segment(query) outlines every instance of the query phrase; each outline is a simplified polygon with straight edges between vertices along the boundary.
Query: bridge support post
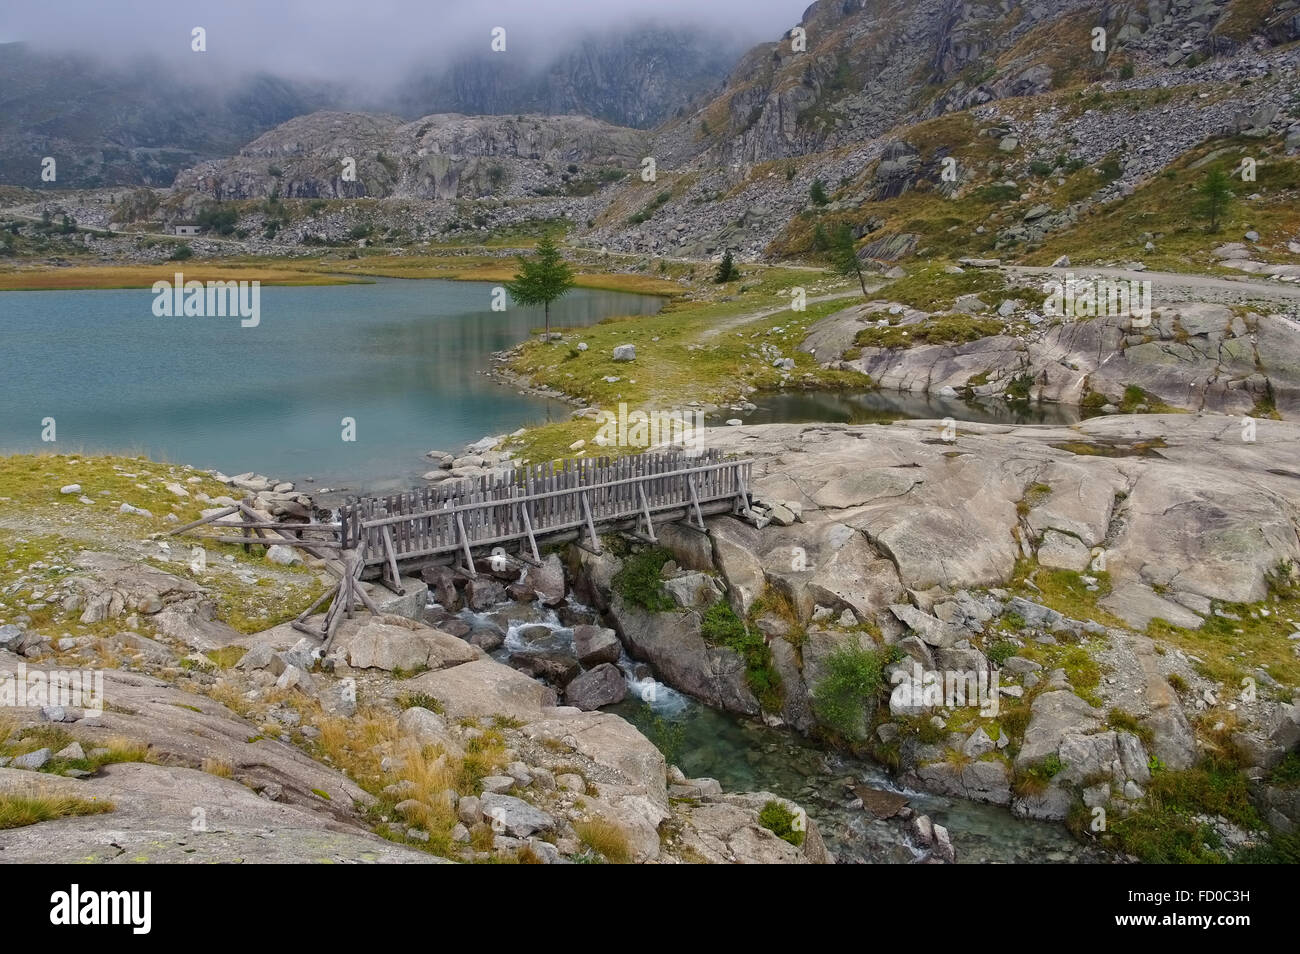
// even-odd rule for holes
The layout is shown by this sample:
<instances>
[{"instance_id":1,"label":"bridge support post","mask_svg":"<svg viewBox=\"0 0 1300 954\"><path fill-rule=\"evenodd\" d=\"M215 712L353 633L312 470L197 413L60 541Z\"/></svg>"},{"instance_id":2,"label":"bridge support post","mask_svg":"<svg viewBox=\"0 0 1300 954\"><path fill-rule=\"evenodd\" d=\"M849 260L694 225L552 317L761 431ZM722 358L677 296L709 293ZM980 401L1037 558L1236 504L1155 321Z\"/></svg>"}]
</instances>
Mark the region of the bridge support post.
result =
<instances>
[{"instance_id":1,"label":"bridge support post","mask_svg":"<svg viewBox=\"0 0 1300 954\"><path fill-rule=\"evenodd\" d=\"M592 512L589 501L587 492L583 491L580 496L591 545L583 547L592 553L599 556L602 552L598 537L595 530Z\"/></svg>"},{"instance_id":2,"label":"bridge support post","mask_svg":"<svg viewBox=\"0 0 1300 954\"><path fill-rule=\"evenodd\" d=\"M743 514L749 510L749 493L746 479L743 473L738 471L737 475L738 487L738 493L737 498L733 506L733 513L739 514Z\"/></svg>"},{"instance_id":3,"label":"bridge support post","mask_svg":"<svg viewBox=\"0 0 1300 954\"><path fill-rule=\"evenodd\" d=\"M400 574L398 568L395 548L389 526L384 525L382 535L386 559L381 577L381 582L398 596L404 595L404 589L400 584Z\"/></svg>"},{"instance_id":4,"label":"bridge support post","mask_svg":"<svg viewBox=\"0 0 1300 954\"><path fill-rule=\"evenodd\" d=\"M642 513L646 522L646 529L645 536L648 541L652 543L657 543L658 541L655 533L648 501L643 484L638 484L637 488L642 509ZM641 520L638 516L638 525Z\"/></svg>"},{"instance_id":5,"label":"bridge support post","mask_svg":"<svg viewBox=\"0 0 1300 954\"><path fill-rule=\"evenodd\" d=\"M690 493L691 508L694 512L694 522L690 518L690 510L688 510L686 525L701 532L708 532L704 523L696 487L695 474L688 474L687 482Z\"/></svg>"},{"instance_id":6,"label":"bridge support post","mask_svg":"<svg viewBox=\"0 0 1300 954\"><path fill-rule=\"evenodd\" d=\"M524 554L523 547L521 543L521 558L535 566L542 565L532 525L531 517L527 503L520 502L519 507L522 521L525 528L527 542L531 551L531 558Z\"/></svg>"},{"instance_id":7,"label":"bridge support post","mask_svg":"<svg viewBox=\"0 0 1300 954\"><path fill-rule=\"evenodd\" d=\"M461 513L457 511L455 519L458 538L461 545L466 565L464 569L465 574L471 578L477 578L477 573L474 563L469 540Z\"/></svg>"}]
</instances>

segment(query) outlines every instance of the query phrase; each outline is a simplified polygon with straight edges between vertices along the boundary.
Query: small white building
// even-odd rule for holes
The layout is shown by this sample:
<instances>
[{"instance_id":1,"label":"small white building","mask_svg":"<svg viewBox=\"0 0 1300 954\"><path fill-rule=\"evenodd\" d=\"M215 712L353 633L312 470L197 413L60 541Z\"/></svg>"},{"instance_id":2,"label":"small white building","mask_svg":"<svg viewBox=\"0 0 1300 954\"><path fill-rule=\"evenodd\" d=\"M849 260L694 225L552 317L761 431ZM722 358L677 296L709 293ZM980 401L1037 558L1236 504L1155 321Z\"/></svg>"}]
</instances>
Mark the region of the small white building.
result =
<instances>
[{"instance_id":1,"label":"small white building","mask_svg":"<svg viewBox=\"0 0 1300 954\"><path fill-rule=\"evenodd\" d=\"M202 230L200 226L191 224L174 225L174 234L178 236L188 236L186 237L198 236Z\"/></svg>"}]
</instances>

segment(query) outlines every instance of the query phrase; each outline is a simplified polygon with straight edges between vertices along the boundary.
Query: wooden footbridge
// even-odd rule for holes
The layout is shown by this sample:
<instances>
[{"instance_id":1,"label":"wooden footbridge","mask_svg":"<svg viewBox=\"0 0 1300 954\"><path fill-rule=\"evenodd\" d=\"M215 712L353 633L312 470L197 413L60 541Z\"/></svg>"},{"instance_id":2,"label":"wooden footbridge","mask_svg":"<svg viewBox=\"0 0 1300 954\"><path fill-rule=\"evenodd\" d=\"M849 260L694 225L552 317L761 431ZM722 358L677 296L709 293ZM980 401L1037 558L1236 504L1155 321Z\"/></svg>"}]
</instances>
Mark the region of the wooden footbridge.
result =
<instances>
[{"instance_id":1,"label":"wooden footbridge","mask_svg":"<svg viewBox=\"0 0 1300 954\"><path fill-rule=\"evenodd\" d=\"M705 515L724 512L749 513L752 460L727 459L717 450L698 455L647 453L619 458L572 459L559 462L512 468L476 479L447 480L440 485L382 497L352 498L340 508L337 523L285 523L270 521L255 509L251 497L170 532L175 535L208 527L238 531L240 536L202 536L204 540L251 545L298 547L322 559L339 581L294 620L293 626L322 639L327 650L342 617L351 617L358 601L377 614L378 610L359 582L364 574L378 572L379 581L393 592L403 594L401 565L452 564L468 577L476 577L475 554L504 553L514 545L519 560L540 566L540 544L572 539L593 553L600 553L600 530L627 530L649 542L656 542L655 522L681 521L703 533ZM307 620L328 600L332 602L319 629Z\"/></svg>"}]
</instances>

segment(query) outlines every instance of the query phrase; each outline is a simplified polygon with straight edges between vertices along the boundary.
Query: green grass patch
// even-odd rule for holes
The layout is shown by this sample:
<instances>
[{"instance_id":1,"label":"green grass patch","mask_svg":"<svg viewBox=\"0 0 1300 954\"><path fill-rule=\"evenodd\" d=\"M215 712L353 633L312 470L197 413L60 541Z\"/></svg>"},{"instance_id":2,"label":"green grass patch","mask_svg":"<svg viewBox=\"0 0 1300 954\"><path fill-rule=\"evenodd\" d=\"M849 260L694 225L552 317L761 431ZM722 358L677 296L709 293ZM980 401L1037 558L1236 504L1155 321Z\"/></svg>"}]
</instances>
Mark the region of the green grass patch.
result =
<instances>
[{"instance_id":1,"label":"green grass patch","mask_svg":"<svg viewBox=\"0 0 1300 954\"><path fill-rule=\"evenodd\" d=\"M613 588L627 602L653 612L669 611L676 608L676 604L664 588L661 573L665 564L672 558L671 553L662 547L650 547L624 557L623 565L612 579Z\"/></svg>"},{"instance_id":2,"label":"green grass patch","mask_svg":"<svg viewBox=\"0 0 1300 954\"><path fill-rule=\"evenodd\" d=\"M437 714L442 714L446 711L444 704L436 698L426 693L418 693L406 692L397 697L397 704L403 710L416 707L423 708Z\"/></svg>"},{"instance_id":3,"label":"green grass patch","mask_svg":"<svg viewBox=\"0 0 1300 954\"><path fill-rule=\"evenodd\" d=\"M1003 325L999 320L958 314L934 317L917 324L902 326L870 327L859 330L854 338L854 345L859 348L877 348L894 349L915 347L920 345L959 344L975 341L1002 333Z\"/></svg>"},{"instance_id":4,"label":"green grass patch","mask_svg":"<svg viewBox=\"0 0 1300 954\"><path fill-rule=\"evenodd\" d=\"M1064 770L1066 766L1056 753L1047 755L1040 763L1017 770L1013 783L1014 790L1022 797L1037 795L1046 790L1054 777Z\"/></svg>"},{"instance_id":5,"label":"green grass patch","mask_svg":"<svg viewBox=\"0 0 1300 954\"><path fill-rule=\"evenodd\" d=\"M1249 799L1248 780L1239 767L1230 760L1211 758L1186 771L1176 772L1160 769L1153 773L1144 801L1128 815L1115 820L1109 833L1102 834L1102 842L1137 857L1146 863L1223 863L1227 858L1219 838L1212 827L1195 820L1197 815L1222 816L1238 826L1251 830L1261 829L1263 825Z\"/></svg>"},{"instance_id":6,"label":"green grass patch","mask_svg":"<svg viewBox=\"0 0 1300 954\"><path fill-rule=\"evenodd\" d=\"M1072 619L1092 620L1107 626L1124 627L1124 623L1112 614L1100 607L1097 603L1111 591L1109 574L1103 571L1080 573L1070 570L1039 567L1035 561L1023 559L1016 564L1010 585L1019 595L1055 610ZM1097 590L1089 590L1084 575L1096 581Z\"/></svg>"},{"instance_id":7,"label":"green grass patch","mask_svg":"<svg viewBox=\"0 0 1300 954\"><path fill-rule=\"evenodd\" d=\"M764 710L771 712L779 711L782 704L781 679L772 664L771 654L761 633L748 627L736 614L727 601L721 601L706 609L701 618L701 634L705 641L713 645L729 648L743 659L746 669L746 682Z\"/></svg>"},{"instance_id":8,"label":"green grass patch","mask_svg":"<svg viewBox=\"0 0 1300 954\"><path fill-rule=\"evenodd\" d=\"M825 660L826 674L814 688L812 702L814 711L822 723L846 740L860 740L866 736L870 714L875 708L878 696L885 686L884 670L893 657L887 651L850 643L833 651Z\"/></svg>"},{"instance_id":9,"label":"green grass patch","mask_svg":"<svg viewBox=\"0 0 1300 954\"><path fill-rule=\"evenodd\" d=\"M1117 731L1127 732L1138 737L1146 747L1150 748L1154 741L1154 733L1149 727L1140 723L1136 716L1120 708L1112 707L1107 714L1107 723L1109 727Z\"/></svg>"},{"instance_id":10,"label":"green grass patch","mask_svg":"<svg viewBox=\"0 0 1300 954\"><path fill-rule=\"evenodd\" d=\"M995 307L1004 299L1017 298L1032 302L1041 301L1044 297L1040 288L1008 284L1003 273L995 269L968 269L959 273L948 272L949 262L935 261L918 264L908 270L907 275L894 281L881 290L880 296L927 312L936 312L951 309L959 297L972 294L981 296L990 306Z\"/></svg>"},{"instance_id":11,"label":"green grass patch","mask_svg":"<svg viewBox=\"0 0 1300 954\"><path fill-rule=\"evenodd\" d=\"M1009 658L1017 655L1019 648L1016 644L1008 640L998 640L985 650L985 656L998 667L1002 667Z\"/></svg>"},{"instance_id":12,"label":"green grass patch","mask_svg":"<svg viewBox=\"0 0 1300 954\"><path fill-rule=\"evenodd\" d=\"M782 802L772 800L765 803L759 814L759 824L782 839L797 847L803 844L805 833L798 817Z\"/></svg>"},{"instance_id":13,"label":"green grass patch","mask_svg":"<svg viewBox=\"0 0 1300 954\"><path fill-rule=\"evenodd\" d=\"M216 665L221 668L232 668L248 653L245 647L232 645L207 651L205 655Z\"/></svg>"}]
</instances>

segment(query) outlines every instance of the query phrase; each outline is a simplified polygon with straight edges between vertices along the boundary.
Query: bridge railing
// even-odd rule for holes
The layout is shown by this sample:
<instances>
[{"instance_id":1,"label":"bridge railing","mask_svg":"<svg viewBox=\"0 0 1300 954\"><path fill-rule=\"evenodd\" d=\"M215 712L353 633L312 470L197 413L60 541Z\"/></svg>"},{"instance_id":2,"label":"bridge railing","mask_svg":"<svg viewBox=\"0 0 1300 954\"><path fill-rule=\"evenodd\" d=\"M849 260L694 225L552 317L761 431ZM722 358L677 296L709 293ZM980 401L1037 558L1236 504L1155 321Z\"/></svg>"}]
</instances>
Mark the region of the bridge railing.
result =
<instances>
[{"instance_id":1,"label":"bridge railing","mask_svg":"<svg viewBox=\"0 0 1300 954\"><path fill-rule=\"evenodd\" d=\"M703 528L701 506L723 500L736 500L737 510L746 506L753 462L727 459L716 449L697 455L651 453L615 458L580 459L521 467L475 481L447 481L444 485L349 502L340 511L340 532L343 549L359 549L365 564L385 564L386 575L396 578L396 561L445 553L461 553L472 569L471 549L520 541L528 544L534 559L538 559L536 537L585 527L596 550L596 526L610 521L644 520L647 536L654 539L653 514L685 509L698 527Z\"/></svg>"}]
</instances>

